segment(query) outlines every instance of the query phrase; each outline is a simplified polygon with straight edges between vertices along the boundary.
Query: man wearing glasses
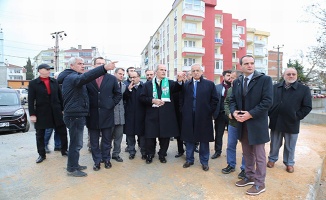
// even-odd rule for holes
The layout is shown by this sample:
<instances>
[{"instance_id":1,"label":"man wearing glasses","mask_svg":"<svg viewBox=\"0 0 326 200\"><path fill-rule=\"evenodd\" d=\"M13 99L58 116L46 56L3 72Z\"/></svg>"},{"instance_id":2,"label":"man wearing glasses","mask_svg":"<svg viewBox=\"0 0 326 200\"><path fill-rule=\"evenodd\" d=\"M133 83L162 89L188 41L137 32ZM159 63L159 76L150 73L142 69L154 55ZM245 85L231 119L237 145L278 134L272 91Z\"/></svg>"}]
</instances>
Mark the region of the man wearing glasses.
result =
<instances>
[{"instance_id":1,"label":"man wearing glasses","mask_svg":"<svg viewBox=\"0 0 326 200\"><path fill-rule=\"evenodd\" d=\"M273 168L275 163L278 159L279 150L282 145L283 137L284 139L283 162L286 166L286 171L290 173L294 173L294 168L295 160L294 162L295 149L299 131L300 121L312 111L312 101L309 87L306 86L298 82L297 77L297 72L295 68L286 68L283 75L284 81L274 85L273 90L273 105L269 112L270 121L269 128L271 129L270 134L271 138L270 149L268 160L267 167Z\"/></svg>"}]
</instances>

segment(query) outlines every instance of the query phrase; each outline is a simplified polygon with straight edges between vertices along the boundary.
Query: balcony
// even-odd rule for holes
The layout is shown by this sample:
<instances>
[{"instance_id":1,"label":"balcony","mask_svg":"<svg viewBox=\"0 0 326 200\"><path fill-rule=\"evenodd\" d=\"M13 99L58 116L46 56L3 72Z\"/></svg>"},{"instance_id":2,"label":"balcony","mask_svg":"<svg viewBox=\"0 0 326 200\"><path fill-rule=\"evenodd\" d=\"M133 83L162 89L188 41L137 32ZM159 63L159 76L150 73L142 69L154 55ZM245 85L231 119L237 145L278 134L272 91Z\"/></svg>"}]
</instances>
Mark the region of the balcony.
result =
<instances>
[{"instance_id":1,"label":"balcony","mask_svg":"<svg viewBox=\"0 0 326 200\"><path fill-rule=\"evenodd\" d=\"M182 71L190 71L191 70L191 66L182 66Z\"/></svg>"},{"instance_id":2,"label":"balcony","mask_svg":"<svg viewBox=\"0 0 326 200\"><path fill-rule=\"evenodd\" d=\"M235 51L239 50L239 43L233 43L232 46L232 50L236 50Z\"/></svg>"},{"instance_id":3,"label":"balcony","mask_svg":"<svg viewBox=\"0 0 326 200\"><path fill-rule=\"evenodd\" d=\"M222 75L223 71L223 69L214 69L214 74L217 75Z\"/></svg>"},{"instance_id":4,"label":"balcony","mask_svg":"<svg viewBox=\"0 0 326 200\"><path fill-rule=\"evenodd\" d=\"M239 62L239 58L232 58L232 63L238 63Z\"/></svg>"},{"instance_id":5,"label":"balcony","mask_svg":"<svg viewBox=\"0 0 326 200\"><path fill-rule=\"evenodd\" d=\"M253 38L251 37L247 37L247 44L252 44L253 42Z\"/></svg>"},{"instance_id":6,"label":"balcony","mask_svg":"<svg viewBox=\"0 0 326 200\"><path fill-rule=\"evenodd\" d=\"M266 44L266 42L262 40L254 40L254 44L257 46L265 46Z\"/></svg>"},{"instance_id":7,"label":"balcony","mask_svg":"<svg viewBox=\"0 0 326 200\"><path fill-rule=\"evenodd\" d=\"M216 54L215 52L215 59L218 60L223 60L223 54Z\"/></svg>"},{"instance_id":8,"label":"balcony","mask_svg":"<svg viewBox=\"0 0 326 200\"><path fill-rule=\"evenodd\" d=\"M215 20L215 31L221 31L223 28L223 23L219 22L216 22Z\"/></svg>"},{"instance_id":9,"label":"balcony","mask_svg":"<svg viewBox=\"0 0 326 200\"><path fill-rule=\"evenodd\" d=\"M255 51L254 54L255 57L258 58L263 58L269 56L267 54L261 51Z\"/></svg>"},{"instance_id":10,"label":"balcony","mask_svg":"<svg viewBox=\"0 0 326 200\"><path fill-rule=\"evenodd\" d=\"M201 9L192 9L191 6L188 8L184 8L182 12L182 20L185 21L191 21L202 22L205 18L205 6L201 7Z\"/></svg>"},{"instance_id":11,"label":"balcony","mask_svg":"<svg viewBox=\"0 0 326 200\"><path fill-rule=\"evenodd\" d=\"M215 38L215 46L222 46L223 44L223 39L221 38Z\"/></svg>"},{"instance_id":12,"label":"balcony","mask_svg":"<svg viewBox=\"0 0 326 200\"><path fill-rule=\"evenodd\" d=\"M205 30L203 30L189 29L185 28L184 30L183 28L182 37L183 38L198 39L203 39L205 36Z\"/></svg>"},{"instance_id":13,"label":"balcony","mask_svg":"<svg viewBox=\"0 0 326 200\"><path fill-rule=\"evenodd\" d=\"M204 55L205 53L205 48L201 47L184 47L182 50L182 55L183 57L188 56L200 57Z\"/></svg>"},{"instance_id":14,"label":"balcony","mask_svg":"<svg viewBox=\"0 0 326 200\"><path fill-rule=\"evenodd\" d=\"M247 55L253 55L253 50L248 50L247 48Z\"/></svg>"}]
</instances>

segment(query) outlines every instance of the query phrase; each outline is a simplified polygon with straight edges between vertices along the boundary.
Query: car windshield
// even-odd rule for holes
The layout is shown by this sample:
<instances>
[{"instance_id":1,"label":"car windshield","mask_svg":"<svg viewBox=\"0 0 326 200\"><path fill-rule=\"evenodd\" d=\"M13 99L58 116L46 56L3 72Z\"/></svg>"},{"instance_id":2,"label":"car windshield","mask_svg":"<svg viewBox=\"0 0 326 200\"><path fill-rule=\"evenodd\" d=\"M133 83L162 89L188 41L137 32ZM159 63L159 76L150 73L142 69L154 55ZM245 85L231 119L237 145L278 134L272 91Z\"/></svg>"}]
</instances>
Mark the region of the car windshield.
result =
<instances>
[{"instance_id":1,"label":"car windshield","mask_svg":"<svg viewBox=\"0 0 326 200\"><path fill-rule=\"evenodd\" d=\"M2 92L4 93L0 93L0 106L6 106L19 105L20 103L19 99L18 98L16 93L8 93Z\"/></svg>"}]
</instances>

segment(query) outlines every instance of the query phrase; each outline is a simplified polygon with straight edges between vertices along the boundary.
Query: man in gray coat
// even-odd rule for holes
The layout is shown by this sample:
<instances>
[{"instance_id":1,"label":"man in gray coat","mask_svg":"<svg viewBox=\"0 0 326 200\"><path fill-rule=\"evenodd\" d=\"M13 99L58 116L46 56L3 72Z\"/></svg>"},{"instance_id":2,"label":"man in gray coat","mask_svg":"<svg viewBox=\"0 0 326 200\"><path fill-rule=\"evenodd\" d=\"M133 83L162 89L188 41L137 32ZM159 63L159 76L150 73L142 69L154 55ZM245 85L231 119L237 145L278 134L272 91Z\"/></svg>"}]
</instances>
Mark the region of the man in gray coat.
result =
<instances>
[{"instance_id":1,"label":"man in gray coat","mask_svg":"<svg viewBox=\"0 0 326 200\"><path fill-rule=\"evenodd\" d=\"M112 130L112 137L113 145L112 158L118 162L123 162L123 160L119 155L121 151L121 144L123 136L123 130L125 122L125 112L123 100L122 98L119 103L115 106L114 111L114 123L115 125ZM126 86L123 82L124 75L125 71L123 68L116 68L115 72L115 76L118 82L118 83L122 96L125 90L126 90Z\"/></svg>"},{"instance_id":2,"label":"man in gray coat","mask_svg":"<svg viewBox=\"0 0 326 200\"><path fill-rule=\"evenodd\" d=\"M286 68L283 75L284 81L273 86L273 105L269 112L270 122L269 127L271 130L270 134L271 138L269 160L266 167L273 168L275 163L278 159L279 150L282 145L283 137L284 141L283 162L286 166L286 171L290 173L294 173L294 157L296 144L298 137L300 122L305 116L307 116L312 109L312 101L309 87L303 85L297 81L297 72L295 68Z\"/></svg>"},{"instance_id":3,"label":"man in gray coat","mask_svg":"<svg viewBox=\"0 0 326 200\"><path fill-rule=\"evenodd\" d=\"M255 60L251 55L247 55L240 58L240 63L243 75L240 75L238 79L234 80L232 94L230 98L230 112L238 122L239 139L242 144L243 155L246 163L245 170L247 178L237 181L235 186L242 187L249 185L253 185L246 193L250 195L257 195L265 191L266 165L265 143L269 142L268 123L268 111L272 104L272 81L270 77L255 70Z\"/></svg>"}]
</instances>

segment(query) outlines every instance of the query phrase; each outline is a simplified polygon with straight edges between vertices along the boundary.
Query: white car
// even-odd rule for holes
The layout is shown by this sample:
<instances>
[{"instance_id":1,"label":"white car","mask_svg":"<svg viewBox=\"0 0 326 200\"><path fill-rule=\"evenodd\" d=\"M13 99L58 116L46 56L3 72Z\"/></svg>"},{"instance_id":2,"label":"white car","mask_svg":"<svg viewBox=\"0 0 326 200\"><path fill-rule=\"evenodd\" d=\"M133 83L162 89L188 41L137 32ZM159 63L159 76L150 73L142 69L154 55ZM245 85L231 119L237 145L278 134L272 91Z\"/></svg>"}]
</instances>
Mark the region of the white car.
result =
<instances>
[{"instance_id":1,"label":"white car","mask_svg":"<svg viewBox=\"0 0 326 200\"><path fill-rule=\"evenodd\" d=\"M21 104L25 105L24 104L28 102L28 90L26 89L15 89L18 93L20 97L21 103Z\"/></svg>"}]
</instances>

